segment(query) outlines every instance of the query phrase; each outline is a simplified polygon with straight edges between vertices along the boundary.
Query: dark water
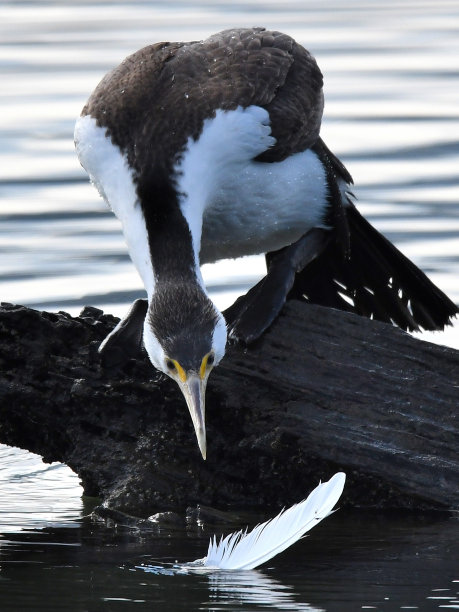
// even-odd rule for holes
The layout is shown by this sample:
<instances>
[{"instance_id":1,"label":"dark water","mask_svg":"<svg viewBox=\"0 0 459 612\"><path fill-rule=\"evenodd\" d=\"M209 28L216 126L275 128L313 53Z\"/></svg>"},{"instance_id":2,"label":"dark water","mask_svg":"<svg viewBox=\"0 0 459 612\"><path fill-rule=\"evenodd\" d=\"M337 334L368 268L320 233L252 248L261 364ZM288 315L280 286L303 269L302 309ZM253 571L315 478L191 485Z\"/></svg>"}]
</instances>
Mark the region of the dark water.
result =
<instances>
[{"instance_id":1,"label":"dark water","mask_svg":"<svg viewBox=\"0 0 459 612\"><path fill-rule=\"evenodd\" d=\"M25 610L55 611L144 610L249 610L350 611L366 609L383 611L459 609L459 548L457 520L445 515L382 514L374 512L337 512L314 529L309 536L259 570L194 575L177 569L176 565L205 556L209 535L229 531L228 523L201 526L191 523L187 526L142 532L96 525L87 519L57 518L53 521L43 521L41 530L30 506L32 524L19 532L8 523L0 544L0 603L2 611ZM90 512L90 502L83 506L75 498L73 511ZM246 516L246 520L252 524L260 520L259 516ZM26 499L21 504L23 512L30 504L26 491ZM232 530L240 526L233 520L230 524ZM57 499L61 492L57 487L54 492Z\"/></svg>"},{"instance_id":2,"label":"dark water","mask_svg":"<svg viewBox=\"0 0 459 612\"><path fill-rule=\"evenodd\" d=\"M127 256L117 220L105 209L77 162L72 145L73 123L88 95L106 71L141 46L161 40L194 40L230 26L264 25L288 32L313 51L325 76L326 107L322 134L328 145L345 161L355 180L361 210L457 302L459 298L459 5L457 1L365 0L257 1L67 2L17 0L0 5L0 299L52 310L63 309L75 314L88 303L121 315L133 298L142 295L141 283ZM44 466L38 457L0 445L0 610L72 611L113 610L303 610L318 611L459 609L459 525L455 516L339 512L322 523L308 537L258 571L196 576L175 571L172 564L205 556L209 534L237 530L239 522L198 527L193 525L142 533L96 525L82 518L92 508L88 500L83 504L78 478L62 465ZM225 262L205 268L204 276L218 305L222 308L264 272L261 258L250 258L241 263ZM445 332L423 337L459 348L459 324ZM306 482L299 499L317 484ZM266 517L252 516L245 519L251 525Z\"/></svg>"}]
</instances>

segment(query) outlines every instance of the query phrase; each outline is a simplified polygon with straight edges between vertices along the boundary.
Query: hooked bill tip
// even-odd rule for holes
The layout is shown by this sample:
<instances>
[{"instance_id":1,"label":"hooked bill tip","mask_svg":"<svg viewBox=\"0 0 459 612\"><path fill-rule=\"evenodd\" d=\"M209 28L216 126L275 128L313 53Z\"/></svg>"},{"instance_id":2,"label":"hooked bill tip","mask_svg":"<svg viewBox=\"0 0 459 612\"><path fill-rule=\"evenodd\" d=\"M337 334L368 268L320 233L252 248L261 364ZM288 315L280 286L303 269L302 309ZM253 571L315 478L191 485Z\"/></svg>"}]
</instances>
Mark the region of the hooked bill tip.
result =
<instances>
[{"instance_id":1,"label":"hooked bill tip","mask_svg":"<svg viewBox=\"0 0 459 612\"><path fill-rule=\"evenodd\" d=\"M206 445L206 435L205 430L201 430L198 432L196 432L198 444L201 454L203 459L206 460L206 454L207 450Z\"/></svg>"}]
</instances>

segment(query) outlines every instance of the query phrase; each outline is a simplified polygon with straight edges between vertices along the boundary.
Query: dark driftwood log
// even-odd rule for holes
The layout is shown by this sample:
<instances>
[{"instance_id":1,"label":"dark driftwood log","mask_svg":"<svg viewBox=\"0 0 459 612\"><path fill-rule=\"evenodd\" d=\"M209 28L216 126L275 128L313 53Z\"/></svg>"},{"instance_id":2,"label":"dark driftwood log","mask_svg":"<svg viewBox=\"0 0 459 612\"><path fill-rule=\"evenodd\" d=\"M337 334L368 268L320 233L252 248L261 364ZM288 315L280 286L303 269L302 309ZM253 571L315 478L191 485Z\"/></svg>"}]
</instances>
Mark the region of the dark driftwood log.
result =
<instances>
[{"instance_id":1,"label":"dark driftwood log","mask_svg":"<svg viewBox=\"0 0 459 612\"><path fill-rule=\"evenodd\" d=\"M93 308L86 308L80 317L38 312L24 307L5 305L0 309L0 442L24 448L42 455L46 461L64 461L80 476L86 494L101 497L109 507L144 518L159 510L181 510L190 505L203 504L221 508L283 506L300 500L316 483L342 468L349 476L342 504L385 507L452 508L459 507L459 467L457 409L459 402L459 351L419 341L391 326L330 309L290 301L271 330L253 348L231 347L223 362L211 375L207 396L208 460L201 459L186 406L175 383L158 377L146 358L132 361L116 376L101 369L97 346L118 320Z\"/></svg>"}]
</instances>

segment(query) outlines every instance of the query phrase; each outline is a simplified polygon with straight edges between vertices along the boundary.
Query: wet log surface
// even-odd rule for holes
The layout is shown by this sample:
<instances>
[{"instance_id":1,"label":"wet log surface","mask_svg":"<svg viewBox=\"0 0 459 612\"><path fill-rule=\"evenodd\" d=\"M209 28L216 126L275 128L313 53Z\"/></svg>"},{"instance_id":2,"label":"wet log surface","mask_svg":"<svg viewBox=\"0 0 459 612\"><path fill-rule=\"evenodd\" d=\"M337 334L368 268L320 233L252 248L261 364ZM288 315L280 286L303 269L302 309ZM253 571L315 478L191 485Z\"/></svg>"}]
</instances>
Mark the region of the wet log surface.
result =
<instances>
[{"instance_id":1,"label":"wet log surface","mask_svg":"<svg viewBox=\"0 0 459 612\"><path fill-rule=\"evenodd\" d=\"M393 508L459 508L458 406L459 402L459 351L417 340L391 326L330 309L290 301L271 330L250 349L232 345L223 361L211 375L207 392L208 461L202 461L184 400L174 382L158 376L146 357L131 361L117 373L102 370L97 347L118 320L89 306L76 319L65 313L46 313L4 303L0 309L0 442L37 452L47 461L62 461L80 476L86 494L100 497L107 508L144 518L160 510L181 511L199 504L225 509L285 506L300 500L321 480L328 479L336 470L344 470L349 477L341 505Z\"/></svg>"}]
</instances>

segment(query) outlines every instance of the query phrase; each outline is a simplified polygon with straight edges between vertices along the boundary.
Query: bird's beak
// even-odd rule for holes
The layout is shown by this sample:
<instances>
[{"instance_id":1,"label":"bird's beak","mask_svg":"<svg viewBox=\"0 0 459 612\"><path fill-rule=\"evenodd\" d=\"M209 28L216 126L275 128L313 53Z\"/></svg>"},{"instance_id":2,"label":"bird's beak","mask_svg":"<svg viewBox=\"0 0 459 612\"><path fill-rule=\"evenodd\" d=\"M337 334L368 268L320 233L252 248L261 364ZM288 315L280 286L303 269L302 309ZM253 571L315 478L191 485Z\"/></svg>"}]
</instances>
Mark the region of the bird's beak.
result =
<instances>
[{"instance_id":1,"label":"bird's beak","mask_svg":"<svg viewBox=\"0 0 459 612\"><path fill-rule=\"evenodd\" d=\"M205 392L207 381L207 376L201 379L199 374L189 373L185 381L177 381L186 400L187 404L195 430L198 443L203 459L206 460L206 440L205 417Z\"/></svg>"}]
</instances>

